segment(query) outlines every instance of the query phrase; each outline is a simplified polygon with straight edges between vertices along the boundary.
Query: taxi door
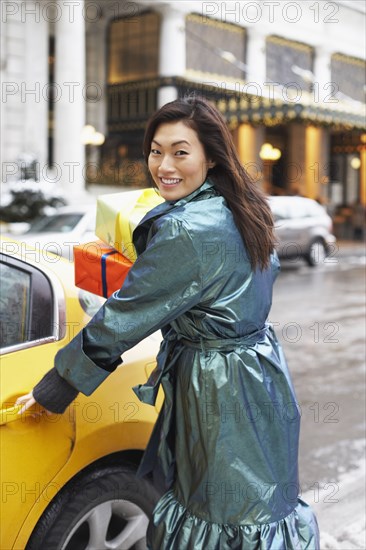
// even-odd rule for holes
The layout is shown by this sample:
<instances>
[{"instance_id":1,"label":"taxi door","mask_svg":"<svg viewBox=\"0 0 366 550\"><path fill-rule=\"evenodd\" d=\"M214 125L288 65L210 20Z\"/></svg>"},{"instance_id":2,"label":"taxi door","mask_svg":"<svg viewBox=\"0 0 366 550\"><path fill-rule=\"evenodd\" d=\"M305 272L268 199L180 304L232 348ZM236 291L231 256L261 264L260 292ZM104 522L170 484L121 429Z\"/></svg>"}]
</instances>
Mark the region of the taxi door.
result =
<instances>
[{"instance_id":1,"label":"taxi door","mask_svg":"<svg viewBox=\"0 0 366 550\"><path fill-rule=\"evenodd\" d=\"M74 422L70 415L35 415L38 410L30 410L20 416L14 404L19 396L28 393L40 379L53 365L53 359L60 346L59 340L63 338L62 332L66 325L63 316L65 301L64 292L58 280L51 280L42 270L19 259L0 254L0 336L1 342L0 371L1 393L0 427L1 455L0 469L1 479L1 531L0 548L12 548L23 523L36 502L42 511L50 502L47 492L53 479L69 458L74 444Z\"/></svg>"}]
</instances>

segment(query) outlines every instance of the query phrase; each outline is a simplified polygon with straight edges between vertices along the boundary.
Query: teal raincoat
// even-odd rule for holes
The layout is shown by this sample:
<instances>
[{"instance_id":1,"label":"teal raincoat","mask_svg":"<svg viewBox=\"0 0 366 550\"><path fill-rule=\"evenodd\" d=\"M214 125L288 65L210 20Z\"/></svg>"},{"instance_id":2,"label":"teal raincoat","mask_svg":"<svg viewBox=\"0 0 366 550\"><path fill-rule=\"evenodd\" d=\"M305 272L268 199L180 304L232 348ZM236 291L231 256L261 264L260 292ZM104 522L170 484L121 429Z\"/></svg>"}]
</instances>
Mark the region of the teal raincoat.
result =
<instances>
[{"instance_id":1,"label":"teal raincoat","mask_svg":"<svg viewBox=\"0 0 366 550\"><path fill-rule=\"evenodd\" d=\"M99 312L75 339L57 354L55 366L59 374L76 389L88 395L121 363L120 355L160 327L164 336L155 369L148 382L134 389L141 401L153 405L160 385L164 388L165 401L140 467L140 476L152 472L155 480L166 491L156 506L149 530L149 547L155 550L282 550L319 549L319 537L316 519L311 509L298 498L298 449L300 414L283 352L267 320L272 300L272 287L279 270L279 263L275 252L271 257L269 269L252 271L246 250L225 200L208 180L190 195L174 203L165 202L151 211L134 231L134 241L138 257L121 289L110 297Z\"/></svg>"}]
</instances>

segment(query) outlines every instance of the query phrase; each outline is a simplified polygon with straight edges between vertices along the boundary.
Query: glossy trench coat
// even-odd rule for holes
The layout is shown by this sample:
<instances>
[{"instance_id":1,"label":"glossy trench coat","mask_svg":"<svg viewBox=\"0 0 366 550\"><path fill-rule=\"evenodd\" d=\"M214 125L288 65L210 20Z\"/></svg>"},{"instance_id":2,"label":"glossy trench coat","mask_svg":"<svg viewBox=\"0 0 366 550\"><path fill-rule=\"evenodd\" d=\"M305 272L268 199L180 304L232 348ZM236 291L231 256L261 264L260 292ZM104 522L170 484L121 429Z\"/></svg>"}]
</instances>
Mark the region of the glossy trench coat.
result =
<instances>
[{"instance_id":1,"label":"glossy trench coat","mask_svg":"<svg viewBox=\"0 0 366 550\"><path fill-rule=\"evenodd\" d=\"M56 356L56 370L75 388L88 395L122 362L119 355L161 327L164 337L158 357L158 365L147 383L133 389L142 402L153 404L160 384L164 387L165 401L140 467L140 476L152 472L156 481L166 491L156 506L149 530L149 547L155 550L250 550L319 549L317 522L311 509L298 498L298 445L300 416L283 352L267 319L272 301L272 286L280 268L276 254L272 255L268 270L252 270L241 238L225 201L208 181L190 195L174 203L165 202L151 211L134 231L134 242L139 255L121 290L113 294L83 331Z\"/></svg>"}]
</instances>

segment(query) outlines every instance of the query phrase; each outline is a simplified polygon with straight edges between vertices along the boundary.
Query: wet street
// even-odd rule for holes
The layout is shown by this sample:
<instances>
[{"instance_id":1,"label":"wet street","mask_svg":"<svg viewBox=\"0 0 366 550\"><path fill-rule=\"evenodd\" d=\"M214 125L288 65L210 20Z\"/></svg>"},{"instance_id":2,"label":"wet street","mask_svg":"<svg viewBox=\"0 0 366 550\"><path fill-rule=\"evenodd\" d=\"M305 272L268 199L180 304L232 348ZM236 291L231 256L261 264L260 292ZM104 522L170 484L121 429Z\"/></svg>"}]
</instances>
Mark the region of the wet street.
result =
<instances>
[{"instance_id":1,"label":"wet street","mask_svg":"<svg viewBox=\"0 0 366 550\"><path fill-rule=\"evenodd\" d=\"M311 268L301 261L291 262L282 262L282 271L275 285L274 298L270 319L284 347L301 411L300 474L301 489L304 497L317 511L322 534L322 548L365 549L364 475L365 457L365 267L364 256L340 255L331 258L318 268Z\"/></svg>"}]
</instances>

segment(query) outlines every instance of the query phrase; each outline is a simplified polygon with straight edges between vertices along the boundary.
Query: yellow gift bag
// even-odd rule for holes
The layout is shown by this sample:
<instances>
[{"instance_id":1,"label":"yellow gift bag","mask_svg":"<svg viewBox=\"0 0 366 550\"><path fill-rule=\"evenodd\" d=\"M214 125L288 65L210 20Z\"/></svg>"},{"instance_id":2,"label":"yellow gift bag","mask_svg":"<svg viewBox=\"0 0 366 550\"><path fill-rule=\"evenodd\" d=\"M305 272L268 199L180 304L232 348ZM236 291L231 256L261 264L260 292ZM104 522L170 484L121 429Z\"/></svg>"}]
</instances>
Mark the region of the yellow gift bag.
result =
<instances>
[{"instance_id":1,"label":"yellow gift bag","mask_svg":"<svg viewBox=\"0 0 366 550\"><path fill-rule=\"evenodd\" d=\"M103 241L117 250L127 258L133 262L136 260L136 252L132 242L132 233L145 214L165 200L152 188L147 189L137 190L111 194L102 195L98 197L97 202L96 235Z\"/></svg>"}]
</instances>

